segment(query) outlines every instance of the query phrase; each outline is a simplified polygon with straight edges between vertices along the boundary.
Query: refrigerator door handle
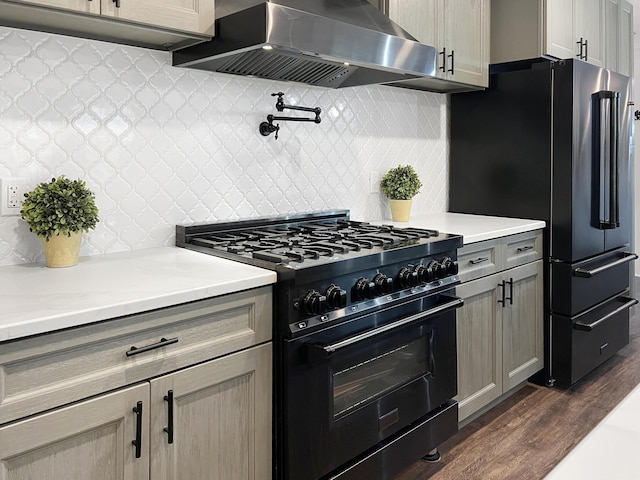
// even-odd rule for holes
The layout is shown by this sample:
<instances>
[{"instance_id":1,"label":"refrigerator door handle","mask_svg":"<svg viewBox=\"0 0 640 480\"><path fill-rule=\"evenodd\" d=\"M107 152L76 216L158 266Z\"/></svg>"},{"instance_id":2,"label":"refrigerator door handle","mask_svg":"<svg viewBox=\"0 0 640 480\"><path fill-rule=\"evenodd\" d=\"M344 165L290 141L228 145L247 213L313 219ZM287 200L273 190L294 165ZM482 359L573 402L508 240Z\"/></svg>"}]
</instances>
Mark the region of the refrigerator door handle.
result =
<instances>
[{"instance_id":1,"label":"refrigerator door handle","mask_svg":"<svg viewBox=\"0 0 640 480\"><path fill-rule=\"evenodd\" d=\"M595 125L598 131L594 138L599 142L596 149L599 160L599 184L598 229L615 229L620 226L619 209L619 177L618 164L619 158L620 92L604 90L596 93L597 103L597 111ZM603 118L603 104L608 104L608 118ZM602 131L603 121L606 120L606 132Z\"/></svg>"},{"instance_id":2,"label":"refrigerator door handle","mask_svg":"<svg viewBox=\"0 0 640 480\"><path fill-rule=\"evenodd\" d=\"M587 269L577 268L573 271L573 275L577 277L590 278L602 272L628 262L638 259L638 255L634 253L624 252L624 256L614 261L598 267L591 269Z\"/></svg>"},{"instance_id":3,"label":"refrigerator door handle","mask_svg":"<svg viewBox=\"0 0 640 480\"><path fill-rule=\"evenodd\" d=\"M572 327L577 330L591 332L593 328L612 317L621 312L630 308L638 303L638 300L628 297L620 297L627 302L626 303L596 320L595 322L589 323L585 323L578 321Z\"/></svg>"}]
</instances>

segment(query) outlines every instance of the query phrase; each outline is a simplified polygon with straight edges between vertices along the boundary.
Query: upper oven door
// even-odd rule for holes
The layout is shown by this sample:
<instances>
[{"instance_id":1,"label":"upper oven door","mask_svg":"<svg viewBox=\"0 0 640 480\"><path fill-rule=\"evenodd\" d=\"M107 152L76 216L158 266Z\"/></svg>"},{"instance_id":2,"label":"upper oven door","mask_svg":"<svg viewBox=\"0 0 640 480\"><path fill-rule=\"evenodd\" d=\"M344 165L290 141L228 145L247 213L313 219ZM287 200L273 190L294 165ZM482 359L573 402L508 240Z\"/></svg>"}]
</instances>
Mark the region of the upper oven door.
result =
<instances>
[{"instance_id":1,"label":"upper oven door","mask_svg":"<svg viewBox=\"0 0 640 480\"><path fill-rule=\"evenodd\" d=\"M463 299L444 293L423 297L348 321L342 324L284 343L285 366L282 390L284 425L282 434L286 456L287 478L319 478L387 438L457 395L455 309L463 304Z\"/></svg>"}]
</instances>

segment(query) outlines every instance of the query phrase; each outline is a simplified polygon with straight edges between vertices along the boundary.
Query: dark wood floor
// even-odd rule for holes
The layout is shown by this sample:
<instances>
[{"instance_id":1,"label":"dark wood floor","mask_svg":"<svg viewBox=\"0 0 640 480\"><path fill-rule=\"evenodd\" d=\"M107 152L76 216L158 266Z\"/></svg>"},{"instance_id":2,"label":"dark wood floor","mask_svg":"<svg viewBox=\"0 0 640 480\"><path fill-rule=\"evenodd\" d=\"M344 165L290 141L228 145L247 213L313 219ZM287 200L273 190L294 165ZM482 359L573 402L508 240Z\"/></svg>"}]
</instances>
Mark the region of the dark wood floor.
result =
<instances>
[{"instance_id":1,"label":"dark wood floor","mask_svg":"<svg viewBox=\"0 0 640 480\"><path fill-rule=\"evenodd\" d=\"M455 479L472 480L536 480L544 478L558 462L640 382L640 309L636 308L636 312L630 322L630 343L596 370L569 389L549 388L529 384L515 394L463 428L452 438L439 447L443 459L436 463L417 462L404 471L396 480L451 480Z\"/></svg>"}]
</instances>

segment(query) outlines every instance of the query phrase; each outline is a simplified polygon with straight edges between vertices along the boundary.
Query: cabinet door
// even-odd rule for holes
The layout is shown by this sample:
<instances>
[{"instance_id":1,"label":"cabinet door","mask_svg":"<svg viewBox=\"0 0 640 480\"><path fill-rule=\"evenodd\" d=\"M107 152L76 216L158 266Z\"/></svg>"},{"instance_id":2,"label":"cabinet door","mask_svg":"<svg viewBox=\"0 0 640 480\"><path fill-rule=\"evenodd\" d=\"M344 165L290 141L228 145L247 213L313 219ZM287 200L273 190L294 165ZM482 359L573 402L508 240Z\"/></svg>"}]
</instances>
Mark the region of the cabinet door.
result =
<instances>
[{"instance_id":1,"label":"cabinet door","mask_svg":"<svg viewBox=\"0 0 640 480\"><path fill-rule=\"evenodd\" d=\"M464 299L464 305L456 311L457 321L458 385L459 420L464 419L497 398L502 394L502 308L498 303L498 284L501 278L499 273L456 286L457 295Z\"/></svg>"},{"instance_id":2,"label":"cabinet door","mask_svg":"<svg viewBox=\"0 0 640 480\"><path fill-rule=\"evenodd\" d=\"M58 480L143 480L148 478L149 466L148 436L149 414L149 386L145 383L40 415L0 428L0 480ZM137 403L142 401L141 427L142 441L140 458L136 458L132 441L136 438L137 416L133 410Z\"/></svg>"},{"instance_id":3,"label":"cabinet door","mask_svg":"<svg viewBox=\"0 0 640 480\"><path fill-rule=\"evenodd\" d=\"M151 421L151 479L156 480L206 480L213 479L236 480L258 480L271 478L271 403L271 344L265 344L198 365L151 381L151 398L153 413ZM168 443L169 433L165 430L173 431L173 443ZM174 400L169 403L171 394Z\"/></svg>"},{"instance_id":4,"label":"cabinet door","mask_svg":"<svg viewBox=\"0 0 640 480\"><path fill-rule=\"evenodd\" d=\"M462 83L488 87L488 75L490 32L490 26L489 22L490 10L489 0L441 0L439 4L439 24L443 26L439 49L443 46L446 48L446 69L447 78Z\"/></svg>"},{"instance_id":5,"label":"cabinet door","mask_svg":"<svg viewBox=\"0 0 640 480\"><path fill-rule=\"evenodd\" d=\"M631 4L624 0L605 0L605 45L606 49L605 54L605 67L613 71L629 76L633 74L633 8Z\"/></svg>"},{"instance_id":6,"label":"cabinet door","mask_svg":"<svg viewBox=\"0 0 640 480\"><path fill-rule=\"evenodd\" d=\"M604 0L575 0L575 8L574 12L575 16L575 42L582 40L587 42L584 47L583 53L587 62L597 66L603 67L605 63L604 58L605 50L604 43L605 39L604 24Z\"/></svg>"},{"instance_id":7,"label":"cabinet door","mask_svg":"<svg viewBox=\"0 0 640 480\"><path fill-rule=\"evenodd\" d=\"M441 48L438 43L436 23L436 6L437 0L389 0L388 5L388 13L389 18L400 26L420 42L437 48Z\"/></svg>"},{"instance_id":8,"label":"cabinet door","mask_svg":"<svg viewBox=\"0 0 640 480\"><path fill-rule=\"evenodd\" d=\"M504 392L527 380L530 376L543 368L543 260L538 261L508 270L503 274L506 282L505 292L507 300L503 312L503 380Z\"/></svg>"},{"instance_id":9,"label":"cabinet door","mask_svg":"<svg viewBox=\"0 0 640 480\"><path fill-rule=\"evenodd\" d=\"M214 0L119 0L119 8L114 0L101 0L101 15L109 17L181 31L213 36L214 30Z\"/></svg>"},{"instance_id":10,"label":"cabinet door","mask_svg":"<svg viewBox=\"0 0 640 480\"><path fill-rule=\"evenodd\" d=\"M574 37L574 0L544 0L544 23L545 29L544 33L545 45L544 52L549 55L562 59L574 58L578 50L576 42L579 40ZM512 41L517 41L517 39L512 39Z\"/></svg>"}]
</instances>

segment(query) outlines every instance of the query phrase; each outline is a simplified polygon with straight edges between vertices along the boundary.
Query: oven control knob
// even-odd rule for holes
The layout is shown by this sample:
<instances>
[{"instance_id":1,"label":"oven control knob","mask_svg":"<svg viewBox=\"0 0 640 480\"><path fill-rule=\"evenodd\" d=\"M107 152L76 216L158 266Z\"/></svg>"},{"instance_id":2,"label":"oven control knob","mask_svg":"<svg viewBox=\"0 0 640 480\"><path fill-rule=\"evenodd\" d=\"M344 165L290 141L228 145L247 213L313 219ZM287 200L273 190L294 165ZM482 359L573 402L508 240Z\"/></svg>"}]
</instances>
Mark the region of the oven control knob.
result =
<instances>
[{"instance_id":1,"label":"oven control knob","mask_svg":"<svg viewBox=\"0 0 640 480\"><path fill-rule=\"evenodd\" d=\"M327 297L314 290L309 290L305 295L302 302L303 308L306 313L310 315L320 315L326 313L327 309Z\"/></svg>"},{"instance_id":2,"label":"oven control knob","mask_svg":"<svg viewBox=\"0 0 640 480\"><path fill-rule=\"evenodd\" d=\"M373 281L375 285L375 290L378 295L385 295L389 294L393 292L393 279L382 273L379 273L374 276Z\"/></svg>"},{"instance_id":3,"label":"oven control knob","mask_svg":"<svg viewBox=\"0 0 640 480\"><path fill-rule=\"evenodd\" d=\"M403 267L400 271L398 275L400 286L404 288L414 287L418 285L418 274L417 272L406 267Z\"/></svg>"},{"instance_id":4,"label":"oven control knob","mask_svg":"<svg viewBox=\"0 0 640 480\"><path fill-rule=\"evenodd\" d=\"M441 264L434 260L431 260L427 265L427 270L426 281L431 282L442 277L441 268L442 270Z\"/></svg>"},{"instance_id":5,"label":"oven control knob","mask_svg":"<svg viewBox=\"0 0 640 480\"><path fill-rule=\"evenodd\" d=\"M418 281L421 282L427 282L428 280L428 268L424 265L421 263L414 267L414 272L416 272L418 276Z\"/></svg>"},{"instance_id":6,"label":"oven control knob","mask_svg":"<svg viewBox=\"0 0 640 480\"><path fill-rule=\"evenodd\" d=\"M454 262L450 257L445 257L442 261L443 276L446 275L456 275L458 272L458 264L455 260Z\"/></svg>"},{"instance_id":7,"label":"oven control knob","mask_svg":"<svg viewBox=\"0 0 640 480\"><path fill-rule=\"evenodd\" d=\"M365 278L360 278L356 283L354 290L355 296L357 300L371 299L375 297L375 283Z\"/></svg>"},{"instance_id":8,"label":"oven control knob","mask_svg":"<svg viewBox=\"0 0 640 480\"><path fill-rule=\"evenodd\" d=\"M343 289L336 285L332 284L328 288L325 293L327 301L328 307L334 309L345 308L347 303L347 292Z\"/></svg>"}]
</instances>

